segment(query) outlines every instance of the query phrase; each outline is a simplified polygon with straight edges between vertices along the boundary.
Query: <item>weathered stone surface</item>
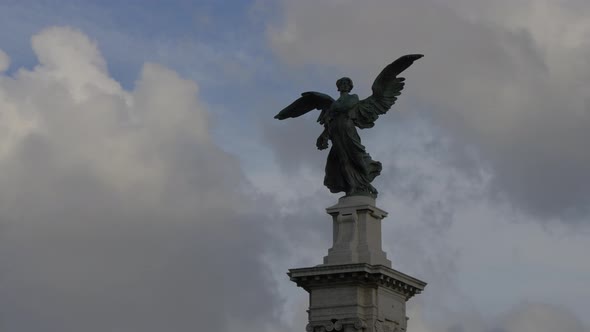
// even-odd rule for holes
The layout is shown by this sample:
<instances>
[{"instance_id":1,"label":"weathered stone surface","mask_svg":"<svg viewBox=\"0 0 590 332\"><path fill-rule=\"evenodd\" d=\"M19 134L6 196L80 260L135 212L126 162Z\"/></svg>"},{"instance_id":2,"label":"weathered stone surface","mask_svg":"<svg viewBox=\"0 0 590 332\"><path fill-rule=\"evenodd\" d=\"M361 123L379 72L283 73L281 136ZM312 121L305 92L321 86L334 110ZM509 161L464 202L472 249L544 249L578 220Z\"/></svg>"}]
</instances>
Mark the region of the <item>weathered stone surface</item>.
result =
<instances>
[{"instance_id":1,"label":"weathered stone surface","mask_svg":"<svg viewBox=\"0 0 590 332\"><path fill-rule=\"evenodd\" d=\"M288 274L295 283L309 292L310 298L308 331L361 331L370 332L393 331L404 331L407 325L406 308L406 301L423 290L427 284L419 280L387 267L362 263L342 265L318 266L309 268L291 269Z\"/></svg>"},{"instance_id":2,"label":"weathered stone surface","mask_svg":"<svg viewBox=\"0 0 590 332\"><path fill-rule=\"evenodd\" d=\"M368 196L346 196L339 199L339 203L326 209L333 219L333 245L324 258L324 263L314 267L291 269L288 274L292 281L309 293L310 303L308 313L309 323L305 329L309 332L341 331L346 332L362 331L367 332L396 332L405 331L407 327L406 302L413 296L420 293L425 287L426 283L391 268L391 263L382 249L381 234L381 221L388 213L375 206L375 199Z\"/></svg>"},{"instance_id":3,"label":"weathered stone surface","mask_svg":"<svg viewBox=\"0 0 590 332\"><path fill-rule=\"evenodd\" d=\"M328 255L324 257L324 265L350 264L353 263L366 263L374 265L383 265L391 268L391 261L387 259L386 254L382 249L381 234L381 221L388 213L380 209L375 206L375 199L367 196L346 196L339 199L338 204L328 208L327 213L331 215L333 220L333 246L328 250Z\"/></svg>"}]
</instances>

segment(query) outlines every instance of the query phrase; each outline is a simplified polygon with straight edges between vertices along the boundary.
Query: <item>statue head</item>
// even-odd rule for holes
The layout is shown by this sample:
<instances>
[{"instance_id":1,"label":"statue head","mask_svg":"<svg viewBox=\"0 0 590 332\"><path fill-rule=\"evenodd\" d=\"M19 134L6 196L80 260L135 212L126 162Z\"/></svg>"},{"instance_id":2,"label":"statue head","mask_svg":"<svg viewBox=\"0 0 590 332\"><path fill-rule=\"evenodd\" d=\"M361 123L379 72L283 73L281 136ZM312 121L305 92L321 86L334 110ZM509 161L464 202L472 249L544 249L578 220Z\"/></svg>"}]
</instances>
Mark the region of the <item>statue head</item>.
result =
<instances>
[{"instance_id":1,"label":"statue head","mask_svg":"<svg viewBox=\"0 0 590 332\"><path fill-rule=\"evenodd\" d=\"M351 91L353 87L353 83L351 79L347 77L344 77L337 80L336 85L338 89L338 91L343 92L349 92Z\"/></svg>"}]
</instances>

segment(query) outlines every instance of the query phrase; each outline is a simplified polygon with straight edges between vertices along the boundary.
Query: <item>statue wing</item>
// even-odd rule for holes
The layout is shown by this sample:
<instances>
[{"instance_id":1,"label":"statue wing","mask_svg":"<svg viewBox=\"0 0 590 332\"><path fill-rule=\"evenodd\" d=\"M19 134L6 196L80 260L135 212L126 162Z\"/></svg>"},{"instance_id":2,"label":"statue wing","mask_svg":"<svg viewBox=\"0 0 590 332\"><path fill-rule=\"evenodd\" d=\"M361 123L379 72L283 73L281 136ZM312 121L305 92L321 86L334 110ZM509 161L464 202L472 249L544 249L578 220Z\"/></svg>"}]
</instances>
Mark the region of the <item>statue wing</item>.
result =
<instances>
[{"instance_id":1,"label":"statue wing","mask_svg":"<svg viewBox=\"0 0 590 332\"><path fill-rule=\"evenodd\" d=\"M320 124L324 125L326 114L329 108L334 101L334 100L331 96L317 92L303 92L302 96L279 112L274 118L281 120L288 118L295 118L307 113L315 109L323 110L317 120Z\"/></svg>"},{"instance_id":2,"label":"statue wing","mask_svg":"<svg viewBox=\"0 0 590 332\"><path fill-rule=\"evenodd\" d=\"M399 58L384 68L375 80L372 86L372 95L365 99L360 101L358 111L355 118L355 124L360 128L370 128L374 126L374 123L378 116L387 112L396 101L404 87L404 77L396 77L413 64L417 60L424 56L420 54L409 54Z\"/></svg>"}]
</instances>

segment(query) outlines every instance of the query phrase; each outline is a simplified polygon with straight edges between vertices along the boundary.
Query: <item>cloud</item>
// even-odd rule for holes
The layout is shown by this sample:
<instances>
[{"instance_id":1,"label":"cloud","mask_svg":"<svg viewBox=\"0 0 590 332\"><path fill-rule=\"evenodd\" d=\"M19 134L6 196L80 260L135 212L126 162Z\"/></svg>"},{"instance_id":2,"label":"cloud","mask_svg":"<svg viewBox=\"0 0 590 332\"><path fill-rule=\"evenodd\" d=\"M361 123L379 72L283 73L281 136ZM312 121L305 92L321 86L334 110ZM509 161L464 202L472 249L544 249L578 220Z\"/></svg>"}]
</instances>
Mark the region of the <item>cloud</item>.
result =
<instances>
[{"instance_id":1,"label":"cloud","mask_svg":"<svg viewBox=\"0 0 590 332\"><path fill-rule=\"evenodd\" d=\"M568 225L557 224L547 228L487 199L486 187L491 179L487 173L467 177L453 166L452 144L439 132L433 131L428 123L405 120L387 125L387 129L368 140L372 147L371 151L386 165L390 165L376 183L381 192L377 205L391 213L383 222L383 245L395 268L429 282L425 292L412 299L409 306L410 328L427 331L470 331L493 332L492 327L504 328L498 324L506 310L521 301L551 301L555 308L583 319L585 305L590 299L582 284L590 274L589 264L581 264L589 234L581 232L573 234ZM290 254L271 260L282 293L291 314L305 309L307 304L304 290L294 290L290 283L279 278L287 268L318 265L331 245L329 218L322 209L334 202L337 195L331 195L320 185L322 172L302 166L300 171L292 176L289 168L279 168L276 172L253 178L256 185L270 195L279 198L282 214L275 218L281 225L282 234L275 234ZM565 282L573 287L558 289L550 286ZM374 144L384 139L396 145L394 149L386 144ZM299 321L299 330L305 326Z\"/></svg>"},{"instance_id":2,"label":"cloud","mask_svg":"<svg viewBox=\"0 0 590 332\"><path fill-rule=\"evenodd\" d=\"M588 301L588 293L581 290L579 282L588 277L588 264L581 264L588 233L573 234L566 224L540 225L534 216L515 211L505 202L494 200L488 191L497 184L496 171L479 158L481 150L469 142L467 132L453 132L448 129L458 124L444 122L444 126L437 123L445 119L425 109L425 105L437 105L419 100L412 88L417 80L408 74L407 89L396 108L402 112L392 112L381 118L375 128L360 132L367 150L384 165L383 174L375 180L375 185L380 191L378 205L391 213L383 225L384 246L395 268L427 281L429 285L424 293L412 300L410 307L420 305L425 313L422 318L410 311L410 329L458 331L504 331L505 327L496 323L503 312L525 298L531 301L551 301L557 309L584 318L582 309ZM326 195L327 189L307 184L313 181L321 183L325 151L319 166L314 141L320 130L313 115L269 125L267 141L277 157L280 174L264 181L263 186L273 188L268 183L276 185L275 196L292 191L301 201L318 202ZM315 254L299 253L311 264L316 264L330 244L319 245L301 237L293 248L317 248ZM321 225L314 225L308 220L324 220L319 211L316 217L306 215L298 218L310 229L321 234ZM555 293L550 286L565 281L572 286L571 290ZM328 77L333 71L330 61L320 57ZM299 46L314 42L309 34ZM311 57L299 62L316 64L316 58ZM357 71L362 65L350 64L351 70ZM407 71L419 72L421 63ZM367 75L365 85L370 86L371 75ZM340 52L333 57L345 56L347 52ZM494 282L489 288L481 283ZM521 318L535 321L534 317ZM312 205L300 204L304 208ZM354 29L346 32L354 34Z\"/></svg>"},{"instance_id":3,"label":"cloud","mask_svg":"<svg viewBox=\"0 0 590 332\"><path fill-rule=\"evenodd\" d=\"M267 126L262 147L276 149L278 170L267 163L255 170L243 170L235 157L224 152L213 137L212 110L203 106L199 85L158 64L145 63L132 89L124 89L111 75L96 43L74 28L49 28L32 38L39 65L31 70L20 69L9 76L0 74L0 319L0 330L93 331L141 331L198 329L221 331L298 331L304 329L307 298L284 274L287 268L317 265L330 245L330 217L321 210L335 200L320 184L325 153L316 151L313 143L321 130L313 117ZM554 281L582 282L588 273L582 256L586 235L549 234L531 223L498 222L515 216L492 211L484 189L493 186L505 194L509 188L499 182L499 160L490 170L481 165L497 154L489 153L483 162L462 149L473 143L479 150L504 152L497 141L498 121L514 122L508 110L470 114L481 98L490 104L498 95L498 84L508 76L515 87L530 81L511 72L521 68L519 52L539 55L523 68L547 70L537 34L516 34L519 14L504 15L505 7L492 5L480 21L481 9L450 3L451 7L432 7L430 2L419 0L414 4L368 3L368 12L351 13L351 3L314 2L315 10L308 11L309 3L287 3L293 8L286 17L293 44L282 45L283 39L274 39L276 50L295 65L308 62L329 67L329 72L352 70L360 95L383 64L383 54L398 55L398 36L409 52L422 48L428 56L408 72L408 85L398 107L409 112L387 114L374 130L362 132L364 145L386 168L376 182L381 194L379 204L391 213L384 223L384 244L396 268L430 282L425 293L412 300L412 309L421 305L424 315L410 310L410 328L419 331L518 331L524 323L545 325L540 316L572 321L572 332L584 327L567 308L588 302L584 292L552 288ZM369 31L396 41L360 55L356 49L342 51L339 31L373 46L366 29L392 25L390 9L397 9L395 30ZM315 13L333 9L335 32L318 31L317 41L299 20ZM493 272L506 279L504 270L512 271L521 292L482 286L478 281ZM498 308L537 295L555 302L551 309L537 304L515 308L504 315L495 315ZM418 22L440 22L456 37L421 27ZM493 96L483 96L478 69L492 82ZM458 90L470 88L469 79L475 80L465 102L454 97ZM473 48L490 61L470 63L479 57L466 56ZM269 32L273 39L282 27L275 22ZM404 38L410 30L426 42ZM442 105L441 111L420 111L430 105ZM307 44L321 41L313 50L309 55ZM498 29L500 17L510 27ZM493 306L494 314L476 310ZM499 51L487 43L506 45ZM421 13L430 13L423 19L415 19ZM350 27L338 18L349 18ZM330 93L335 76L329 78ZM515 9L527 8L523 1ZM461 81L460 87L447 83Z\"/></svg>"},{"instance_id":4,"label":"cloud","mask_svg":"<svg viewBox=\"0 0 590 332\"><path fill-rule=\"evenodd\" d=\"M54 27L43 30L31 39L39 64L32 70L20 69L12 76L0 76L0 224L0 330L5 331L95 331L230 330L263 331L281 327L279 315L282 302L276 293L276 286L262 257L269 249L278 256L281 252L270 237L271 221L253 207L256 203L247 194L249 186L235 157L224 152L210 139L208 113L199 100L197 84L160 65L145 63L133 90L124 90L118 82L111 78L97 45L80 31L66 27Z\"/></svg>"},{"instance_id":5,"label":"cloud","mask_svg":"<svg viewBox=\"0 0 590 332\"><path fill-rule=\"evenodd\" d=\"M590 201L589 181L590 153L585 144L590 138L590 114L585 86L590 85L589 57L590 45L584 37L590 30L590 23L587 19L588 5L547 1L498 2L491 5L472 4L464 1L439 2L430 0L411 1L373 1L365 3L326 1L319 3L312 1L284 2L283 20L268 27L269 44L282 61L296 65L306 64L340 68L353 73L364 73L355 79L355 86L369 87L372 79L385 64L400 55L408 53L425 53L425 58L408 70L405 99L428 106L426 112L435 126L439 126L452 136L459 149L469 147L477 151L481 162L457 165L464 169L487 164L493 175L489 187L495 197L542 220L584 220Z\"/></svg>"},{"instance_id":6,"label":"cloud","mask_svg":"<svg viewBox=\"0 0 590 332\"><path fill-rule=\"evenodd\" d=\"M572 332L584 332L588 331L588 327L584 326L580 320L569 312L558 307L546 304L532 303L526 303L520 305L513 309L511 313L507 314L499 330L509 332L548 332L558 330Z\"/></svg>"},{"instance_id":7,"label":"cloud","mask_svg":"<svg viewBox=\"0 0 590 332\"><path fill-rule=\"evenodd\" d=\"M434 331L457 332L465 331L482 332L548 332L558 330L573 332L585 332L589 330L582 322L570 312L560 307L543 303L525 302L511 308L505 313L496 317L492 320L487 322L476 315L453 315L456 323L431 325L424 319L424 315L420 306L410 306L409 313L411 318L408 324L408 328L414 331L427 332Z\"/></svg>"}]
</instances>

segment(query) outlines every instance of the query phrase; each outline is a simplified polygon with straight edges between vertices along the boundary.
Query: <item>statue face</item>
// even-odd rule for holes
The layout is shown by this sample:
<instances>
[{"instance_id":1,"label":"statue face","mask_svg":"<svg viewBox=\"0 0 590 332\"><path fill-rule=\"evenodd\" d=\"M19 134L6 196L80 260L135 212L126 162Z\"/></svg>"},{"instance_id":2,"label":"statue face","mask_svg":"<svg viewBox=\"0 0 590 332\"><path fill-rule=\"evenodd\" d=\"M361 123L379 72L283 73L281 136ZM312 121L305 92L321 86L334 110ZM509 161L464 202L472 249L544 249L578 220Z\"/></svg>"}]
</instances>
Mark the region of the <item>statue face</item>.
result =
<instances>
[{"instance_id":1,"label":"statue face","mask_svg":"<svg viewBox=\"0 0 590 332\"><path fill-rule=\"evenodd\" d=\"M338 89L338 91L346 92L350 92L352 90L353 86L352 81L350 78L345 77L340 79L336 82L336 85Z\"/></svg>"}]
</instances>

